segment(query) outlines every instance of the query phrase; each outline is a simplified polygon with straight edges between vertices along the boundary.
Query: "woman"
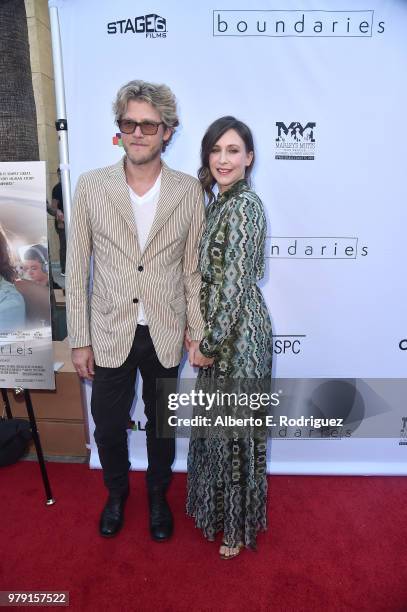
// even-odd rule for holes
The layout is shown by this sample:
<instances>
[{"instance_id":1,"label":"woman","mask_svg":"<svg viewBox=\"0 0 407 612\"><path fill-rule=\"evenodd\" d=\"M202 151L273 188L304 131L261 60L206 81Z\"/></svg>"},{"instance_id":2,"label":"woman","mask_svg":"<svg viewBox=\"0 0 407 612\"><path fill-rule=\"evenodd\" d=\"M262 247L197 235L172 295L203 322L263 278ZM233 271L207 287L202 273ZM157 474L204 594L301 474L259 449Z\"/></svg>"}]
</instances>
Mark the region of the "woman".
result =
<instances>
[{"instance_id":1,"label":"woman","mask_svg":"<svg viewBox=\"0 0 407 612\"><path fill-rule=\"evenodd\" d=\"M207 211L207 225L200 244L200 267L202 276L201 307L206 323L205 334L196 354L196 359L209 358L210 369L200 368L197 385L210 378L220 387L223 381L233 379L270 380L272 359L271 324L266 305L256 284L264 275L264 249L266 234L266 223L262 202L249 186L249 179L254 161L254 149L252 135L247 125L228 115L217 120L208 129L202 141L200 170L198 176L209 199ZM218 532L223 531L223 542L219 552L222 558L230 559L238 555L243 546L255 548L257 532L266 528L266 434L253 435L253 431L247 430L242 435L230 437L217 435L201 438L192 436L188 456L188 486L187 513L195 518L196 524L209 540L214 540ZM212 190L216 182L219 194L216 199Z\"/></svg>"},{"instance_id":2,"label":"woman","mask_svg":"<svg viewBox=\"0 0 407 612\"><path fill-rule=\"evenodd\" d=\"M7 333L24 329L25 323L25 303L23 298L15 287L14 282L17 275L14 267L12 264L12 259L8 242L5 234L0 224L0 332Z\"/></svg>"},{"instance_id":3,"label":"woman","mask_svg":"<svg viewBox=\"0 0 407 612\"><path fill-rule=\"evenodd\" d=\"M36 244L27 249L24 254L24 270L28 279L39 285L46 287L49 285L48 256L47 248L41 244Z\"/></svg>"}]
</instances>

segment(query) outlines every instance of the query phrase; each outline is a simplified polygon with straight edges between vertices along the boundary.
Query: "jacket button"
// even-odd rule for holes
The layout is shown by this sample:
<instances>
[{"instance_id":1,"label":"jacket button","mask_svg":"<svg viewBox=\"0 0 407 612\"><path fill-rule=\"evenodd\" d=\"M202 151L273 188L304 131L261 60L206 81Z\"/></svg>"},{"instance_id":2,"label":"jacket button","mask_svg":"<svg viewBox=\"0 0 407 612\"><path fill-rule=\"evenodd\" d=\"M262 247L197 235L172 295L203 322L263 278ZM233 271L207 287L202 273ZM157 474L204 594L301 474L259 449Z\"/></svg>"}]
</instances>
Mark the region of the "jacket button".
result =
<instances>
[{"instance_id":1,"label":"jacket button","mask_svg":"<svg viewBox=\"0 0 407 612\"><path fill-rule=\"evenodd\" d=\"M138 270L139 272L143 271L143 266L141 265L138 266Z\"/></svg>"},{"instance_id":2,"label":"jacket button","mask_svg":"<svg viewBox=\"0 0 407 612\"><path fill-rule=\"evenodd\" d=\"M139 299L137 298L133 298L133 303L138 303L139 301Z\"/></svg>"}]
</instances>

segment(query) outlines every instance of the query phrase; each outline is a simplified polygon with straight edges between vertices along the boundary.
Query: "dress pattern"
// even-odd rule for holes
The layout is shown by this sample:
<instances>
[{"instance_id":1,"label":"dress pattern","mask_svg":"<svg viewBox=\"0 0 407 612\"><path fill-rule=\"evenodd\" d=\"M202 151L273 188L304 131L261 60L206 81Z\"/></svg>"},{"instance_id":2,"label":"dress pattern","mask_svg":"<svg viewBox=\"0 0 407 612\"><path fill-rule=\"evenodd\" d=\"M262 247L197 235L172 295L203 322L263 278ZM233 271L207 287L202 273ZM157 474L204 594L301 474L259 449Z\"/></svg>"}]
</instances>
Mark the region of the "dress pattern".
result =
<instances>
[{"instance_id":1,"label":"dress pattern","mask_svg":"<svg viewBox=\"0 0 407 612\"><path fill-rule=\"evenodd\" d=\"M208 370L200 369L196 386L206 386L209 378L217 388L225 380L237 379L270 381L272 360L271 323L265 302L256 283L264 276L264 250L266 234L266 221L262 203L244 180L240 180L207 207L207 224L200 244L200 268L202 276L201 311L206 322L205 335L200 345L201 352L208 357L215 357L214 365ZM221 435L200 437L192 432L188 457L187 513L195 519L196 524L208 539L214 540L218 532L223 532L225 541L232 547L240 543L255 549L257 531L266 529L266 501L267 491L266 468L266 431L255 434L248 428L243 435Z\"/></svg>"}]
</instances>

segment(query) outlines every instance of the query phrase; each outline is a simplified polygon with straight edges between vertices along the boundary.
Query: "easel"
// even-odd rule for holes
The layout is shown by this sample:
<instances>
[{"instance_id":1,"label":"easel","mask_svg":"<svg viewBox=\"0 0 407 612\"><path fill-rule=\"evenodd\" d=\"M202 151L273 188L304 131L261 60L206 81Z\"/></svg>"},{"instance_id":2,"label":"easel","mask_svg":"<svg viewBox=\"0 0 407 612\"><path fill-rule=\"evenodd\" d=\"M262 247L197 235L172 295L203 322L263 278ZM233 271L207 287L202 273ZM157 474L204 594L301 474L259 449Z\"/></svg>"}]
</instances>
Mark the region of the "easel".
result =
<instances>
[{"instance_id":1,"label":"easel","mask_svg":"<svg viewBox=\"0 0 407 612\"><path fill-rule=\"evenodd\" d=\"M46 496L46 505L49 506L55 504L55 499L53 498L46 467L42 448L36 422L35 415L31 399L30 393L28 389L17 388L15 391L17 395L23 393L24 395L26 406L28 416L32 435L40 468ZM6 389L1 388L2 397L7 418L13 418L9 400Z\"/></svg>"}]
</instances>

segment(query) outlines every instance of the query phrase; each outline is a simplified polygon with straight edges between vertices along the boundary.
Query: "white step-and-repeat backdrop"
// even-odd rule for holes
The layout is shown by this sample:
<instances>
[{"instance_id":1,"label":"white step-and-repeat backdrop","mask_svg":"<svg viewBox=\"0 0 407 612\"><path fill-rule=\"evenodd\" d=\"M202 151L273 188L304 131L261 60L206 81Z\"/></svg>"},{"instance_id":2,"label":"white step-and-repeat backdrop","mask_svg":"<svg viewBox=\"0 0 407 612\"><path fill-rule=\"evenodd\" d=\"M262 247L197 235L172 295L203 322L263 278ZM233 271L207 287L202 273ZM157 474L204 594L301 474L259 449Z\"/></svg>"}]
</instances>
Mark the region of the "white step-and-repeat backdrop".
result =
<instances>
[{"instance_id":1,"label":"white step-and-repeat backdrop","mask_svg":"<svg viewBox=\"0 0 407 612\"><path fill-rule=\"evenodd\" d=\"M123 153L111 109L117 89L132 78L168 83L178 98L181 124L164 158L170 166L196 175L201 137L210 122L229 113L248 123L255 135L257 160L253 183L265 205L269 226L266 279L261 284L274 324L274 377L344 379L339 385L347 385L345 413L355 408L355 396L363 398L361 420L374 412L385 412L394 423L394 437L380 437L380 428L369 438L324 439L272 440L269 467L272 473L406 473L407 446L403 444L407 424L387 396L397 382L370 380L404 378L407 371L407 311L406 243L407 209L405 200L406 144L407 3L394 0L344 1L262 1L255 5L243 0L223 0L221 10L205 0L198 3L181 0L140 1L124 0L59 0L59 7L67 104L72 186L83 171L116 162ZM130 433L131 464L137 469L145 466L144 431ZM178 440L176 469L184 469L188 440ZM143 428L143 408L139 390L133 418ZM184 364L182 377L196 375ZM99 461L93 447L92 465ZM372 409L372 396L378 400Z\"/></svg>"}]
</instances>

